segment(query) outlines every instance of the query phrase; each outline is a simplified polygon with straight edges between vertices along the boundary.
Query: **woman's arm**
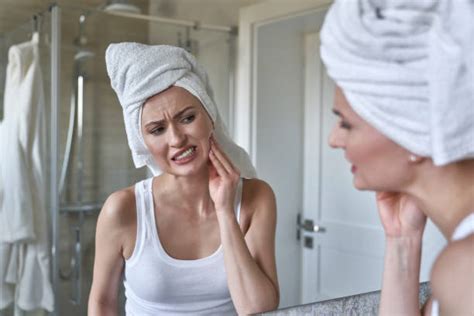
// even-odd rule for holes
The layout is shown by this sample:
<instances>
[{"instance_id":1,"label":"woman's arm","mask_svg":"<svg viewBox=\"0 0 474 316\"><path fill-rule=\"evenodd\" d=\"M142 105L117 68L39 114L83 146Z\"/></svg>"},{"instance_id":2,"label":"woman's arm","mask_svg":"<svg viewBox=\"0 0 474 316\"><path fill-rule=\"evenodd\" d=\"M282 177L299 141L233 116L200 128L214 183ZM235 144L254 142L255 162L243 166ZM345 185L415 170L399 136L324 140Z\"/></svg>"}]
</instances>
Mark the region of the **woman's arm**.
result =
<instances>
[{"instance_id":1,"label":"woman's arm","mask_svg":"<svg viewBox=\"0 0 474 316\"><path fill-rule=\"evenodd\" d=\"M221 240L224 250L225 262L230 292L235 306L239 314L250 314L277 309L279 302L279 290L276 269L274 244L276 220L275 202L272 190L266 183L258 180L247 180L255 183L250 184L260 200L254 212L249 229L246 234L245 238L233 214L229 215L230 212L222 212L218 213Z\"/></svg>"},{"instance_id":2,"label":"woman's arm","mask_svg":"<svg viewBox=\"0 0 474 316\"><path fill-rule=\"evenodd\" d=\"M245 181L251 202L248 206L253 212L249 228L246 234L245 238L235 217L234 206L235 189L239 180L239 175L223 152L213 144L210 158L216 171L210 180L210 187L216 210L220 231L221 241L224 251L224 257L229 289L234 305L239 314L251 314L276 309L279 303L279 290L276 269L275 254L276 204L272 189L265 182L254 179Z\"/></svg>"},{"instance_id":3,"label":"woman's arm","mask_svg":"<svg viewBox=\"0 0 474 316\"><path fill-rule=\"evenodd\" d=\"M106 201L100 213L97 224L96 233L96 243L93 276L93 280L88 303L88 315L95 316L118 315L117 304L118 291L124 264L123 252L132 242L126 239L135 236L132 232L135 228L136 217L133 211L135 210L135 199L133 191L126 189L121 191L113 193Z\"/></svg>"},{"instance_id":4,"label":"woman's arm","mask_svg":"<svg viewBox=\"0 0 474 316\"><path fill-rule=\"evenodd\" d=\"M377 194L377 203L382 223L385 231L386 242L382 290L379 315L420 315L419 300L419 278L421 254L421 247L423 232L426 221L426 217L410 198L404 194L396 193L382 192Z\"/></svg>"},{"instance_id":5,"label":"woman's arm","mask_svg":"<svg viewBox=\"0 0 474 316\"><path fill-rule=\"evenodd\" d=\"M382 292L380 307L380 315L420 315L419 304L419 277L422 239L418 237L406 238L386 238Z\"/></svg>"}]
</instances>

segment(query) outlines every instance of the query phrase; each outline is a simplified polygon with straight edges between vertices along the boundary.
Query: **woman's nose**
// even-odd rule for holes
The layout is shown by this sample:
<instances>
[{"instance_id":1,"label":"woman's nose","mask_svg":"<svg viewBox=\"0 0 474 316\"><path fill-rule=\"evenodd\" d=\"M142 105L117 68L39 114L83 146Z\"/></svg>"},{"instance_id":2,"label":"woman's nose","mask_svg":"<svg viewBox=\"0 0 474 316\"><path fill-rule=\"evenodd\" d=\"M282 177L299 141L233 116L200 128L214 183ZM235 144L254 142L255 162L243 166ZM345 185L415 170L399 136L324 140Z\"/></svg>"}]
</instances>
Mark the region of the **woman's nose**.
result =
<instances>
[{"instance_id":1,"label":"woman's nose","mask_svg":"<svg viewBox=\"0 0 474 316\"><path fill-rule=\"evenodd\" d=\"M179 127L173 126L169 126L171 127L167 130L169 131L168 137L169 145L173 147L181 147L185 144L186 137L185 133Z\"/></svg>"},{"instance_id":2,"label":"woman's nose","mask_svg":"<svg viewBox=\"0 0 474 316\"><path fill-rule=\"evenodd\" d=\"M344 148L344 141L343 136L344 138L343 132L339 126L337 125L336 125L332 128L328 141L329 145L333 148Z\"/></svg>"}]
</instances>

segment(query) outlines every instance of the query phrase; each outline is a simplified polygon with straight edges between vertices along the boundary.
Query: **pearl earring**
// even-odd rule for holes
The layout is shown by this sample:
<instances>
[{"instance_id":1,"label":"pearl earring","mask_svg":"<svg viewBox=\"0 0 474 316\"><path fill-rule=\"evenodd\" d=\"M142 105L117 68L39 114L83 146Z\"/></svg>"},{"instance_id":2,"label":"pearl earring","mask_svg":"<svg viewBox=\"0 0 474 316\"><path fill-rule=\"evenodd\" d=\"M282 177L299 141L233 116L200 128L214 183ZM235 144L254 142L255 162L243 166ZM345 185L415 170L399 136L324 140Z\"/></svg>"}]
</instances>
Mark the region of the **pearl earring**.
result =
<instances>
[{"instance_id":1,"label":"pearl earring","mask_svg":"<svg viewBox=\"0 0 474 316\"><path fill-rule=\"evenodd\" d=\"M412 153L409 157L409 160L412 162L416 162L418 158L414 155Z\"/></svg>"}]
</instances>

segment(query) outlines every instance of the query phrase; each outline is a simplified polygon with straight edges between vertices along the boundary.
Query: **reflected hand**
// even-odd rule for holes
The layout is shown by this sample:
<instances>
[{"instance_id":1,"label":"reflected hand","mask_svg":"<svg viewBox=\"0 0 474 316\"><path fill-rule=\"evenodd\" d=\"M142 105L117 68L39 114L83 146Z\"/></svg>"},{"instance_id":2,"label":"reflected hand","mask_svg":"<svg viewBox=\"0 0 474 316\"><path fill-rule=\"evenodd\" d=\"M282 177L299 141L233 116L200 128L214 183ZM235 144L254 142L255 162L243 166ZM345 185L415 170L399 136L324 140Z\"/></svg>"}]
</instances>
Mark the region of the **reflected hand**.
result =
<instances>
[{"instance_id":1,"label":"reflected hand","mask_svg":"<svg viewBox=\"0 0 474 316\"><path fill-rule=\"evenodd\" d=\"M406 237L421 237L423 233L426 222L426 215L420 210L411 197L403 193L391 192L377 192L376 197L379 214L387 237L395 238Z\"/></svg>"},{"instance_id":2,"label":"reflected hand","mask_svg":"<svg viewBox=\"0 0 474 316\"><path fill-rule=\"evenodd\" d=\"M211 137L211 147L209 157L211 162L209 180L209 187L211 198L213 201L217 212L224 211L232 211L233 213L235 195L240 178L240 172L232 163L216 142L214 136Z\"/></svg>"}]
</instances>

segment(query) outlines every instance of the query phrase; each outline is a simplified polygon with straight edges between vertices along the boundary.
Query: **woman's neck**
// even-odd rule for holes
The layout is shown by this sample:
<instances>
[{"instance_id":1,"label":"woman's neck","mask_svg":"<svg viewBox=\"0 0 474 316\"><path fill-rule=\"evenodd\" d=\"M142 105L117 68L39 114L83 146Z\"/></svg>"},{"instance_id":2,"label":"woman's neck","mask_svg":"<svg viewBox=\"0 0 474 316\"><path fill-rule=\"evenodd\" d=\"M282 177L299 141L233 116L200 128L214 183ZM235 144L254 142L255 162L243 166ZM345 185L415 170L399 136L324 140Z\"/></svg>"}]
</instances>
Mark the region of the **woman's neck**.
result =
<instances>
[{"instance_id":1,"label":"woman's neck","mask_svg":"<svg viewBox=\"0 0 474 316\"><path fill-rule=\"evenodd\" d=\"M444 235L446 239L450 240L456 228L459 224L466 216L474 211L474 160L470 160L439 167L429 165L422 169L417 179L408 190L408 193L416 199L418 204L429 218L435 223ZM426 163L432 164L431 161Z\"/></svg>"},{"instance_id":2,"label":"woman's neck","mask_svg":"<svg viewBox=\"0 0 474 316\"><path fill-rule=\"evenodd\" d=\"M169 174L164 174L163 181L165 182L167 195L166 200L171 202L171 203L179 205L179 209L191 213L190 215L206 216L213 213L214 208L209 191L209 172L207 168L203 172L190 176L177 176Z\"/></svg>"}]
</instances>

